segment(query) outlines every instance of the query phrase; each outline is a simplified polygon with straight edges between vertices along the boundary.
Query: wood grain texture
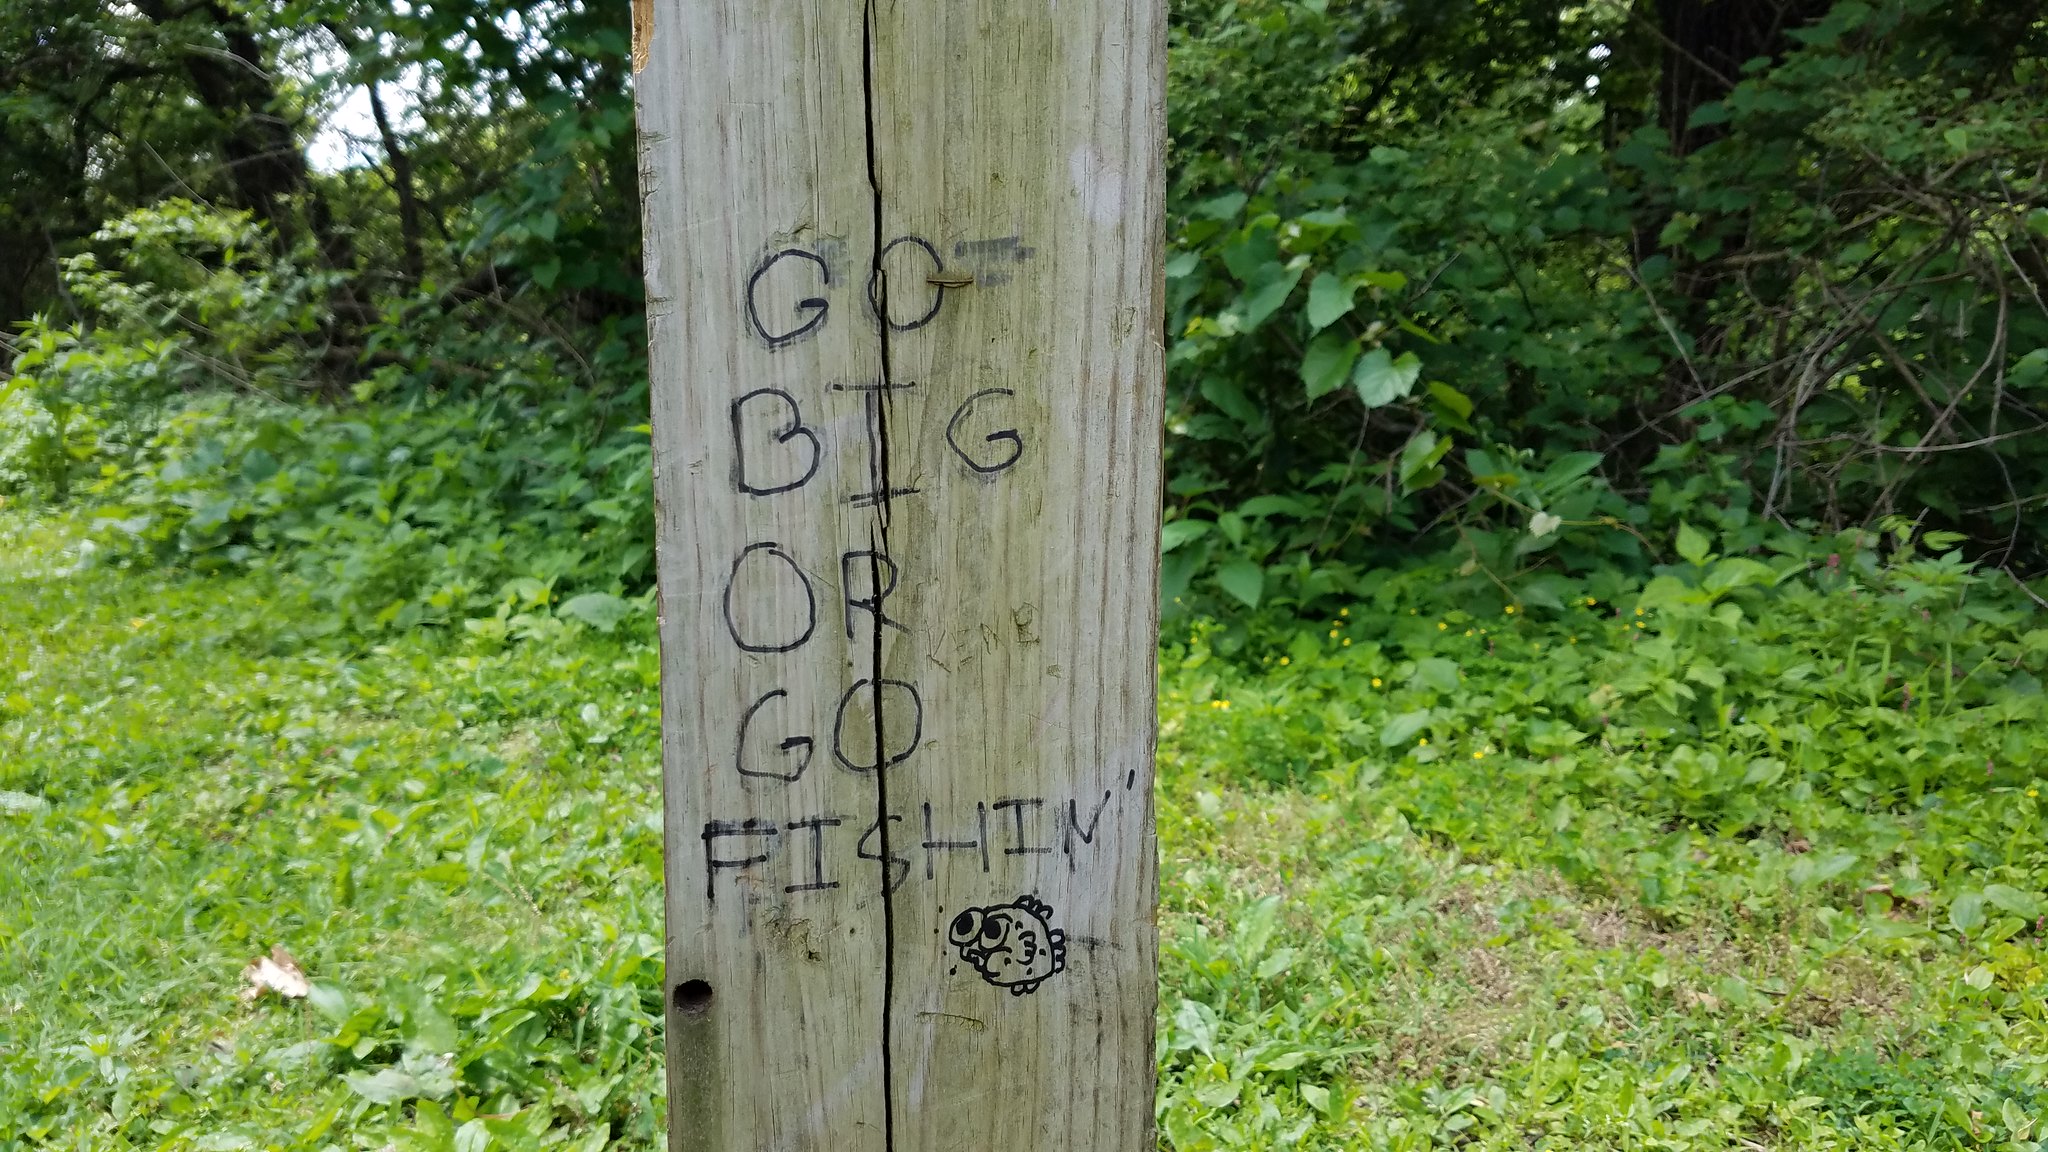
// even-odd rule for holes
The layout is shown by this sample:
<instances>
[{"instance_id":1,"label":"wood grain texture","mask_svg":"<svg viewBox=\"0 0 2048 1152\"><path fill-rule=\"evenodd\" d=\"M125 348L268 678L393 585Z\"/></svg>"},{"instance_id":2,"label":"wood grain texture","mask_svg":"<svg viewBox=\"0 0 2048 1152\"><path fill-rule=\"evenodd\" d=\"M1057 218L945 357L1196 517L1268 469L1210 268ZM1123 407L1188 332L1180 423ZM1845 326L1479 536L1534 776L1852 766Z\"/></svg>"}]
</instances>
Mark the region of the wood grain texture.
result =
<instances>
[{"instance_id":1,"label":"wood grain texture","mask_svg":"<svg viewBox=\"0 0 2048 1152\"><path fill-rule=\"evenodd\" d=\"M1022 1145L1088 1152L1151 1146L1156 886L1152 804L1161 359L1164 6L1150 0L656 0L643 24L639 75L664 662L671 1146L676 1149L943 1152Z\"/></svg>"}]
</instances>

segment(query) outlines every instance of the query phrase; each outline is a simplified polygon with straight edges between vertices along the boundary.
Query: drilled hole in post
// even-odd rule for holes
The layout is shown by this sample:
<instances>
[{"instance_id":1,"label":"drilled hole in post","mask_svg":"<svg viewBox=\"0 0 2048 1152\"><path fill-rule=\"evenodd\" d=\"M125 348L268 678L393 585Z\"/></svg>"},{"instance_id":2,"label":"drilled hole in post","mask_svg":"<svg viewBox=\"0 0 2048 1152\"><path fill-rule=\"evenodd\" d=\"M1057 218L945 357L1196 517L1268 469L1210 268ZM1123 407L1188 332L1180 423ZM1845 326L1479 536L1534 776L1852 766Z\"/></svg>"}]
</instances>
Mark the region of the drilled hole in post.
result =
<instances>
[{"instance_id":1,"label":"drilled hole in post","mask_svg":"<svg viewBox=\"0 0 2048 1152\"><path fill-rule=\"evenodd\" d=\"M674 1010L681 1014L697 1014L707 1010L710 1005L713 995L712 987L708 982L701 980L690 980L677 985L672 991Z\"/></svg>"}]
</instances>

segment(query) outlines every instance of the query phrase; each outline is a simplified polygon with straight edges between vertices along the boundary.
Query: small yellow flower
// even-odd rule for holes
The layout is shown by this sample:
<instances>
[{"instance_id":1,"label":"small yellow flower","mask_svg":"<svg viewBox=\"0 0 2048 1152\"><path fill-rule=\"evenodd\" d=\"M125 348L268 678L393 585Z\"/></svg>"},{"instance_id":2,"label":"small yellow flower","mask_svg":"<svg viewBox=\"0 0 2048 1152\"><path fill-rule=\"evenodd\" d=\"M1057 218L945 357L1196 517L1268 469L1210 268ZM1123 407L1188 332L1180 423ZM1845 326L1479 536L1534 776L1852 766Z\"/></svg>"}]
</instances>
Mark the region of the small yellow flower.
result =
<instances>
[{"instance_id":1,"label":"small yellow flower","mask_svg":"<svg viewBox=\"0 0 2048 1152\"><path fill-rule=\"evenodd\" d=\"M1515 605L1509 605L1504 608L1504 613L1508 615L1513 615L1517 610Z\"/></svg>"},{"instance_id":2,"label":"small yellow flower","mask_svg":"<svg viewBox=\"0 0 2048 1152\"><path fill-rule=\"evenodd\" d=\"M1291 663L1291 658L1284 656L1279 659L1279 665L1286 666Z\"/></svg>"},{"instance_id":3,"label":"small yellow flower","mask_svg":"<svg viewBox=\"0 0 2048 1152\"><path fill-rule=\"evenodd\" d=\"M1472 756L1475 760L1484 758L1485 754L1486 753L1482 750L1472 752Z\"/></svg>"},{"instance_id":4,"label":"small yellow flower","mask_svg":"<svg viewBox=\"0 0 2048 1152\"><path fill-rule=\"evenodd\" d=\"M1425 737L1418 740L1418 746L1427 746L1430 741Z\"/></svg>"},{"instance_id":5,"label":"small yellow flower","mask_svg":"<svg viewBox=\"0 0 2048 1152\"><path fill-rule=\"evenodd\" d=\"M1372 687L1379 688L1382 686L1382 680L1376 677L1371 680Z\"/></svg>"},{"instance_id":6,"label":"small yellow flower","mask_svg":"<svg viewBox=\"0 0 2048 1152\"><path fill-rule=\"evenodd\" d=\"M1437 626L1441 630L1447 630L1448 624L1445 622L1440 621Z\"/></svg>"},{"instance_id":7,"label":"small yellow flower","mask_svg":"<svg viewBox=\"0 0 2048 1152\"><path fill-rule=\"evenodd\" d=\"M1469 637L1474 634L1472 629L1467 629L1464 633L1465 636Z\"/></svg>"},{"instance_id":8,"label":"small yellow flower","mask_svg":"<svg viewBox=\"0 0 2048 1152\"><path fill-rule=\"evenodd\" d=\"M1569 638L1569 643L1575 645L1580 641L1577 636L1573 636Z\"/></svg>"},{"instance_id":9,"label":"small yellow flower","mask_svg":"<svg viewBox=\"0 0 2048 1152\"><path fill-rule=\"evenodd\" d=\"M1635 627L1640 630L1645 628L1646 626L1643 622L1639 621L1635 623Z\"/></svg>"},{"instance_id":10,"label":"small yellow flower","mask_svg":"<svg viewBox=\"0 0 2048 1152\"><path fill-rule=\"evenodd\" d=\"M2026 796L2029 798L2034 798L2038 797L2039 793L2038 789L2030 788L2026 792Z\"/></svg>"},{"instance_id":11,"label":"small yellow flower","mask_svg":"<svg viewBox=\"0 0 2048 1152\"><path fill-rule=\"evenodd\" d=\"M1342 617L1348 617L1349 613L1348 608L1343 608L1345 609L1340 609L1339 615Z\"/></svg>"},{"instance_id":12,"label":"small yellow flower","mask_svg":"<svg viewBox=\"0 0 2048 1152\"><path fill-rule=\"evenodd\" d=\"M1409 612L1410 615L1418 615L1420 610L1412 607Z\"/></svg>"},{"instance_id":13,"label":"small yellow flower","mask_svg":"<svg viewBox=\"0 0 2048 1152\"><path fill-rule=\"evenodd\" d=\"M1597 599L1589 597L1584 602L1586 606L1591 607L1596 606L1598 602Z\"/></svg>"},{"instance_id":14,"label":"small yellow flower","mask_svg":"<svg viewBox=\"0 0 2048 1152\"><path fill-rule=\"evenodd\" d=\"M130 623L131 629L138 630L144 627L147 622L142 618L131 618Z\"/></svg>"},{"instance_id":15,"label":"small yellow flower","mask_svg":"<svg viewBox=\"0 0 2048 1152\"><path fill-rule=\"evenodd\" d=\"M1342 646L1351 646L1352 640L1347 637L1342 640Z\"/></svg>"},{"instance_id":16,"label":"small yellow flower","mask_svg":"<svg viewBox=\"0 0 2048 1152\"><path fill-rule=\"evenodd\" d=\"M1333 629L1329 633L1329 638L1336 638L1339 634L1337 630Z\"/></svg>"}]
</instances>

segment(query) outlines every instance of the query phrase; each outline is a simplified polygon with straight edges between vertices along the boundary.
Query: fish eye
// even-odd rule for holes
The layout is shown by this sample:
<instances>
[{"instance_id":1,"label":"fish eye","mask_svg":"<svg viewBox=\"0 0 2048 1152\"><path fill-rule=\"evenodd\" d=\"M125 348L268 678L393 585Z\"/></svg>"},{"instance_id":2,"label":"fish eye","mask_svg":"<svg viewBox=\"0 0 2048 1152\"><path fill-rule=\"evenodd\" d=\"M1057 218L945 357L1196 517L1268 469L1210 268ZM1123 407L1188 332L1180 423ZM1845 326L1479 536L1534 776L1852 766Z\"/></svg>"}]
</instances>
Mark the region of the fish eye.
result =
<instances>
[{"instance_id":1,"label":"fish eye","mask_svg":"<svg viewBox=\"0 0 2048 1152\"><path fill-rule=\"evenodd\" d=\"M992 917L986 920L982 926L980 935L984 941L992 943L1000 941L1005 936L1005 925L996 918Z\"/></svg>"},{"instance_id":2,"label":"fish eye","mask_svg":"<svg viewBox=\"0 0 2048 1152\"><path fill-rule=\"evenodd\" d=\"M962 912L952 921L949 931L951 941L956 944L964 944L973 940L982 927L980 912L971 909Z\"/></svg>"}]
</instances>

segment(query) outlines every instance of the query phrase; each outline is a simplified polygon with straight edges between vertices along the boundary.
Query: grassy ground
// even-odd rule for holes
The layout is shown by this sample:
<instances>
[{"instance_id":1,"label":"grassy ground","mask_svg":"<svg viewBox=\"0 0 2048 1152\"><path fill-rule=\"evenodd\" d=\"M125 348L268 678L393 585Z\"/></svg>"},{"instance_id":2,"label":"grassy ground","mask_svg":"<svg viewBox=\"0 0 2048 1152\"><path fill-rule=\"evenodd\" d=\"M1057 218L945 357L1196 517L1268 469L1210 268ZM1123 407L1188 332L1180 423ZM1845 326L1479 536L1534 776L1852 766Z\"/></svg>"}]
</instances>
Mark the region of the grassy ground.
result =
<instances>
[{"instance_id":1,"label":"grassy ground","mask_svg":"<svg viewBox=\"0 0 2048 1152\"><path fill-rule=\"evenodd\" d=\"M1531 622L1408 613L1400 602L1227 664L1200 633L1171 638L1162 704L1161 1146L1207 1148L2032 1149L2048 1069L2037 924L2043 838L2029 744L1983 775L1875 784L1902 739L1975 762L2028 718L2012 680L1898 735L1891 698L1797 704L1809 738L1752 758L1746 721L1676 744L1657 725L1597 731L1582 709L1626 706L1627 668L1664 658L1628 612ZM69 528L0 517L0 1148L652 1148L661 1124L654 655L639 620L609 637L526 610L499 627L350 652L317 635L300 591L262 576L193 580L99 564ZM244 964L276 943L296 953L316 983L307 1001L238 1000ZM1827 650L1835 631L1745 639L1744 651ZM2026 646L2024 620L1972 622L1968 644ZM1420 662L1391 639L1411 626L1442 646Z\"/></svg>"}]
</instances>

